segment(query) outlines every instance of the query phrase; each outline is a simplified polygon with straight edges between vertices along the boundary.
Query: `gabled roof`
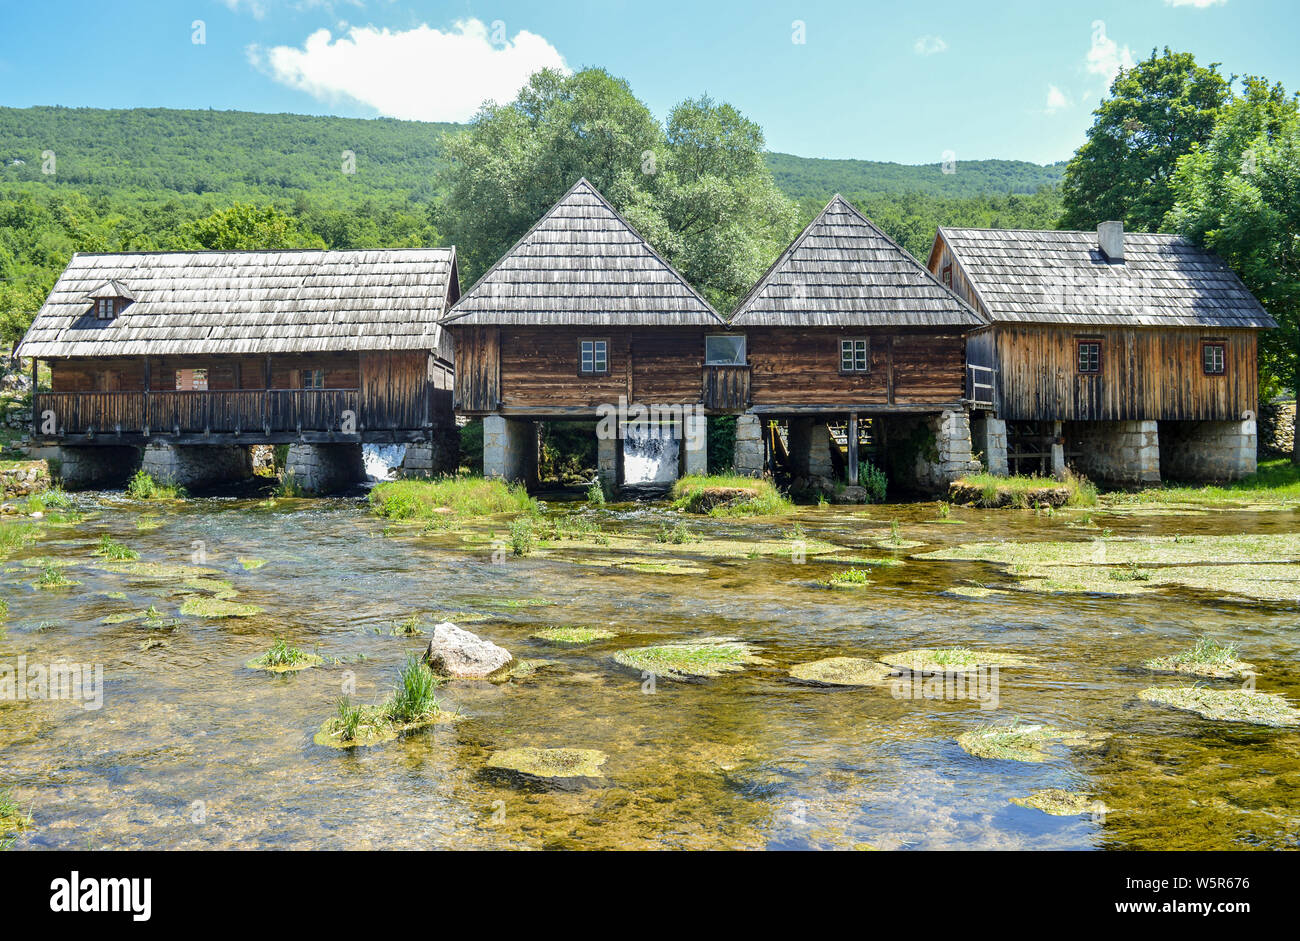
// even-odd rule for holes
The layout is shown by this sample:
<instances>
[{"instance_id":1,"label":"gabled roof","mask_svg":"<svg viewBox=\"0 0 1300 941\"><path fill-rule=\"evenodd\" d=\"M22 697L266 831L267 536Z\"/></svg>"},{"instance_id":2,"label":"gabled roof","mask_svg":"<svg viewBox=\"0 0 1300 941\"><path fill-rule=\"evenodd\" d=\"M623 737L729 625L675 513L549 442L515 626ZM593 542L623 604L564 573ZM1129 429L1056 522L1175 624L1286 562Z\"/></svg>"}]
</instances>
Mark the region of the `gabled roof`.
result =
<instances>
[{"instance_id":1,"label":"gabled roof","mask_svg":"<svg viewBox=\"0 0 1300 941\"><path fill-rule=\"evenodd\" d=\"M704 298L621 217L594 187L583 177L459 300L445 322L449 325L572 325L719 326L724 322Z\"/></svg>"},{"instance_id":2,"label":"gabled roof","mask_svg":"<svg viewBox=\"0 0 1300 941\"><path fill-rule=\"evenodd\" d=\"M889 326L983 326L984 319L838 193L777 260L732 313L731 325L862 327Z\"/></svg>"},{"instance_id":3,"label":"gabled roof","mask_svg":"<svg viewBox=\"0 0 1300 941\"><path fill-rule=\"evenodd\" d=\"M29 329L18 353L24 357L56 357L227 354L336 351L433 350L449 361L452 352L438 322L458 294L455 248L378 250L124 253L74 255ZM120 285L134 300L114 320L96 320L91 297L107 283Z\"/></svg>"},{"instance_id":4,"label":"gabled roof","mask_svg":"<svg viewBox=\"0 0 1300 941\"><path fill-rule=\"evenodd\" d=\"M113 298L134 301L136 297L118 280L108 280L88 289L85 296L88 300L107 299Z\"/></svg>"},{"instance_id":5,"label":"gabled roof","mask_svg":"<svg viewBox=\"0 0 1300 941\"><path fill-rule=\"evenodd\" d=\"M1099 249L1097 232L1037 230L994 230L940 227L936 240L945 242L993 322L1029 322L1089 325L1109 325L1271 328L1277 325L1236 275L1219 257L1200 249L1181 235L1124 233L1125 261L1112 263Z\"/></svg>"}]
</instances>

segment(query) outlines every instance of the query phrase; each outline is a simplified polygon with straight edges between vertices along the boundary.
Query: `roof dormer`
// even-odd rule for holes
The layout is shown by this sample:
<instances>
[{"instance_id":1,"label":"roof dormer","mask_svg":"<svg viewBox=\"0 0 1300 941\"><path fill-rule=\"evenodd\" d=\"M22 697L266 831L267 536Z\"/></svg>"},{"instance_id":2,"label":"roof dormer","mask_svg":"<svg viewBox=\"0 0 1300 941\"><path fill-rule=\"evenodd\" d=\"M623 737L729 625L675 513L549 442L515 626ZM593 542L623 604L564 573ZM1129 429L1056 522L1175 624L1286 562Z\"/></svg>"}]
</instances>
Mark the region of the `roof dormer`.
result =
<instances>
[{"instance_id":1,"label":"roof dormer","mask_svg":"<svg viewBox=\"0 0 1300 941\"><path fill-rule=\"evenodd\" d=\"M97 321L112 321L136 298L120 281L110 280L97 285L88 292L85 297L92 305L92 313Z\"/></svg>"}]
</instances>

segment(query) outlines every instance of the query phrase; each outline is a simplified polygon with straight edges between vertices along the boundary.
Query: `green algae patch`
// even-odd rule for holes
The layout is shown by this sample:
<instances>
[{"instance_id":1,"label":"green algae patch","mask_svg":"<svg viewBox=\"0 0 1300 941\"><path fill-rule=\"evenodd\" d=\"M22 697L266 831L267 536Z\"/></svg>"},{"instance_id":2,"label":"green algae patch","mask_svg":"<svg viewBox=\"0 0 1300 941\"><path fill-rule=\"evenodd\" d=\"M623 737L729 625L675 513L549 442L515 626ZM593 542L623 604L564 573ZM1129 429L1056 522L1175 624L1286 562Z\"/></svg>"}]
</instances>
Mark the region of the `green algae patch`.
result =
<instances>
[{"instance_id":1,"label":"green algae patch","mask_svg":"<svg viewBox=\"0 0 1300 941\"><path fill-rule=\"evenodd\" d=\"M589 644L597 641L610 639L619 636L614 632L607 630L594 628L570 626L558 626L542 629L533 633L531 637L551 643L568 646Z\"/></svg>"},{"instance_id":2,"label":"green algae patch","mask_svg":"<svg viewBox=\"0 0 1300 941\"><path fill-rule=\"evenodd\" d=\"M1087 814L1100 814L1110 812L1106 806L1089 794L1072 792L1058 788L1049 788L1031 792L1027 797L1012 798L1009 802L1015 805L1032 809L1036 809L1053 816L1077 816Z\"/></svg>"},{"instance_id":3,"label":"green algae patch","mask_svg":"<svg viewBox=\"0 0 1300 941\"><path fill-rule=\"evenodd\" d=\"M1143 662L1146 668L1155 672L1180 673L1215 679L1240 679L1254 674L1254 665L1237 659L1237 648L1233 645L1222 645L1209 638L1201 638L1192 649L1168 656L1154 658Z\"/></svg>"},{"instance_id":4,"label":"green algae patch","mask_svg":"<svg viewBox=\"0 0 1300 941\"><path fill-rule=\"evenodd\" d=\"M1194 686L1180 687L1154 687L1143 690L1137 695L1144 701L1195 713L1206 719L1276 727L1300 727L1300 712L1279 695L1244 689L1220 690Z\"/></svg>"},{"instance_id":5,"label":"green algae patch","mask_svg":"<svg viewBox=\"0 0 1300 941\"><path fill-rule=\"evenodd\" d=\"M671 495L673 508L694 514L705 514L716 517L741 517L783 515L793 512L794 504L776 489L772 481L764 478L751 478L733 475L719 475L709 476L691 475L678 479L674 484Z\"/></svg>"},{"instance_id":6,"label":"green algae patch","mask_svg":"<svg viewBox=\"0 0 1300 941\"><path fill-rule=\"evenodd\" d=\"M497 619L497 616L489 614L463 611L451 611L447 612L436 612L430 617L434 623L450 622L459 625L474 623L481 623Z\"/></svg>"},{"instance_id":7,"label":"green algae patch","mask_svg":"<svg viewBox=\"0 0 1300 941\"><path fill-rule=\"evenodd\" d=\"M419 719L401 722L394 721L386 714L384 706L366 707L358 707L361 712L357 724L348 731L348 722L336 716L326 721L314 735L314 744L340 749L372 746L395 740L403 734L436 725L453 723L463 717L458 714L439 711Z\"/></svg>"},{"instance_id":8,"label":"green algae patch","mask_svg":"<svg viewBox=\"0 0 1300 941\"><path fill-rule=\"evenodd\" d=\"M238 592L230 581L222 579L210 578L198 578L184 580L179 587L182 592L203 592L210 593L222 600L229 600L237 596Z\"/></svg>"},{"instance_id":9,"label":"green algae patch","mask_svg":"<svg viewBox=\"0 0 1300 941\"><path fill-rule=\"evenodd\" d=\"M109 615L101 619L101 623L108 625L127 623L143 619L148 616L146 611L135 611Z\"/></svg>"},{"instance_id":10,"label":"green algae patch","mask_svg":"<svg viewBox=\"0 0 1300 941\"><path fill-rule=\"evenodd\" d=\"M915 673L962 673L995 667L1017 667L1031 665L1033 661L1018 655L994 651L976 650L965 648L921 648L881 656L880 661L893 667Z\"/></svg>"},{"instance_id":11,"label":"green algae patch","mask_svg":"<svg viewBox=\"0 0 1300 941\"><path fill-rule=\"evenodd\" d=\"M277 639L269 650L260 656L249 660L245 663L246 668L271 672L279 674L304 670L323 664L324 659L318 655L306 653L290 645L284 639Z\"/></svg>"},{"instance_id":12,"label":"green algae patch","mask_svg":"<svg viewBox=\"0 0 1300 941\"><path fill-rule=\"evenodd\" d=\"M266 560L255 558L247 558L241 557L236 559L245 571L254 571L261 568L267 564Z\"/></svg>"},{"instance_id":13,"label":"green algae patch","mask_svg":"<svg viewBox=\"0 0 1300 941\"><path fill-rule=\"evenodd\" d=\"M215 569L192 565L152 562L132 561L128 562L110 562L94 566L99 571L120 574L135 578L150 579L183 580L212 577L218 577L224 573Z\"/></svg>"},{"instance_id":14,"label":"green algae patch","mask_svg":"<svg viewBox=\"0 0 1300 941\"><path fill-rule=\"evenodd\" d=\"M1003 597L1009 595L1008 590L991 588L984 586L955 586L946 590L942 594L949 596L976 600L980 600L995 597Z\"/></svg>"},{"instance_id":15,"label":"green algae patch","mask_svg":"<svg viewBox=\"0 0 1300 941\"><path fill-rule=\"evenodd\" d=\"M542 780L569 779L593 779L602 777L601 767L607 759L606 753L593 749L557 748L537 748L521 747L495 752L485 764L488 769Z\"/></svg>"},{"instance_id":16,"label":"green algae patch","mask_svg":"<svg viewBox=\"0 0 1300 941\"><path fill-rule=\"evenodd\" d=\"M843 657L833 657L793 666L789 671L790 676L806 682L829 686L867 686L878 685L888 681L895 671L886 664L861 658Z\"/></svg>"},{"instance_id":17,"label":"green algae patch","mask_svg":"<svg viewBox=\"0 0 1300 941\"><path fill-rule=\"evenodd\" d=\"M1090 746L1098 744L1106 736L1096 733L1068 732L1046 725L1015 724L1000 726L992 726L964 733L957 740L958 745L975 758L1008 760L1038 764L1051 758L1048 748L1054 745L1075 745Z\"/></svg>"},{"instance_id":18,"label":"green algae patch","mask_svg":"<svg viewBox=\"0 0 1300 941\"><path fill-rule=\"evenodd\" d=\"M742 671L746 665L768 663L757 655L757 648L739 641L721 639L696 643L675 643L622 650L614 655L615 662L641 672L673 679L690 679L716 677L726 673Z\"/></svg>"},{"instance_id":19,"label":"green algae patch","mask_svg":"<svg viewBox=\"0 0 1300 941\"><path fill-rule=\"evenodd\" d=\"M537 658L533 659L515 659L506 671L493 677L493 681L499 680L503 681L529 679L544 671L558 668L562 665L553 660Z\"/></svg>"},{"instance_id":20,"label":"green algae patch","mask_svg":"<svg viewBox=\"0 0 1300 941\"><path fill-rule=\"evenodd\" d=\"M180 614L184 616L192 616L209 619L239 618L248 617L261 613L263 609L255 605L228 601L213 597L190 597L180 606Z\"/></svg>"}]
</instances>

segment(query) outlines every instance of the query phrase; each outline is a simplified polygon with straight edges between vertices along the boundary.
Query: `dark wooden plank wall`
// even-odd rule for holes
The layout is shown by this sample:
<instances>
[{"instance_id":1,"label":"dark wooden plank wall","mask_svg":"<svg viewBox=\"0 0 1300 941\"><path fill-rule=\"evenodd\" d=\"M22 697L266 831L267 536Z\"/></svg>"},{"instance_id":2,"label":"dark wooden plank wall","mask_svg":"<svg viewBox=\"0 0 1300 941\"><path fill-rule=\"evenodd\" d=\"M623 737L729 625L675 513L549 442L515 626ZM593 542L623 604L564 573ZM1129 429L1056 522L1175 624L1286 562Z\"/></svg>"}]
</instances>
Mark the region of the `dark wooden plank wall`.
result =
<instances>
[{"instance_id":1,"label":"dark wooden plank wall","mask_svg":"<svg viewBox=\"0 0 1300 941\"><path fill-rule=\"evenodd\" d=\"M1002 417L1013 420L1237 420L1247 411L1258 408L1257 344L1256 331L1223 329L1079 327L1059 325L1001 325L996 328ZM1077 343L1098 337L1102 345L1100 374L1079 374L1077 366ZM1202 364L1202 342L1217 339L1225 343L1226 375L1204 376Z\"/></svg>"},{"instance_id":2,"label":"dark wooden plank wall","mask_svg":"<svg viewBox=\"0 0 1300 941\"><path fill-rule=\"evenodd\" d=\"M209 391L265 388L266 356L149 357L150 387L152 391L175 391L176 371L180 369L207 369ZM53 392L115 391L142 391L145 387L145 362L143 357L107 357L97 358L50 360ZM276 354L272 356L271 389L301 388L298 373L305 369L324 369L325 388L342 389L357 389L360 383L359 356L355 353L321 353L317 354Z\"/></svg>"},{"instance_id":3,"label":"dark wooden plank wall","mask_svg":"<svg viewBox=\"0 0 1300 941\"><path fill-rule=\"evenodd\" d=\"M763 328L746 330L754 406L838 404L888 405L947 404L961 400L964 386L964 346L961 334L905 333L876 330ZM866 337L870 342L870 373L840 374L840 339Z\"/></svg>"}]
</instances>

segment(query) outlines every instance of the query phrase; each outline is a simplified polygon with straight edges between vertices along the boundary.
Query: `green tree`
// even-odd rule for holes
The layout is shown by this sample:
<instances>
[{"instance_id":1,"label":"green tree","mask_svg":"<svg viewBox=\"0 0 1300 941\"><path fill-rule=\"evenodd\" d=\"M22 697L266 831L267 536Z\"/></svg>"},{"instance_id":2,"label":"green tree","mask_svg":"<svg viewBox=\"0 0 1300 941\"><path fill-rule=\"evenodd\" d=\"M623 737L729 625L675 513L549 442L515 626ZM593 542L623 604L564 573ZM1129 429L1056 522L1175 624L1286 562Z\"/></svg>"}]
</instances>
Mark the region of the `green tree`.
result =
<instances>
[{"instance_id":1,"label":"green tree","mask_svg":"<svg viewBox=\"0 0 1300 941\"><path fill-rule=\"evenodd\" d=\"M1208 142L1180 160L1172 183L1177 201L1166 219L1166 229L1185 234L1221 256L1231 266L1279 324L1279 330L1262 332L1260 344L1261 391L1267 395L1283 388L1300 389L1300 114L1295 96L1288 96L1282 87L1251 76L1245 80L1245 93L1225 108Z\"/></svg>"},{"instance_id":2,"label":"green tree","mask_svg":"<svg viewBox=\"0 0 1300 941\"><path fill-rule=\"evenodd\" d=\"M447 194L439 212L438 227L457 248L466 281L474 281L581 177L586 176L644 237L716 305L726 311L752 283L792 232L794 206L776 188L765 163L762 131L733 108L704 98L685 101L672 110L665 129L633 94L626 82L596 68L566 76L548 69L535 74L513 103L485 105L466 131L447 142Z\"/></svg>"},{"instance_id":3,"label":"green tree","mask_svg":"<svg viewBox=\"0 0 1300 941\"><path fill-rule=\"evenodd\" d=\"M228 251L309 248L325 248L325 242L318 236L301 228L295 218L272 206L236 203L230 207L218 210L183 227L178 238L178 248L196 248Z\"/></svg>"},{"instance_id":4,"label":"green tree","mask_svg":"<svg viewBox=\"0 0 1300 941\"><path fill-rule=\"evenodd\" d=\"M1113 81L1109 96L1094 113L1095 119L1087 138L1067 167L1063 185L1065 212L1060 223L1063 228L1091 229L1105 220L1120 220L1136 231L1157 231L1174 200L1171 183L1178 159L1209 138L1219 111L1231 98L1231 82L1219 74L1217 63L1202 68L1189 53L1174 53L1166 47L1162 56L1153 51L1150 58L1121 73Z\"/></svg>"}]
</instances>

